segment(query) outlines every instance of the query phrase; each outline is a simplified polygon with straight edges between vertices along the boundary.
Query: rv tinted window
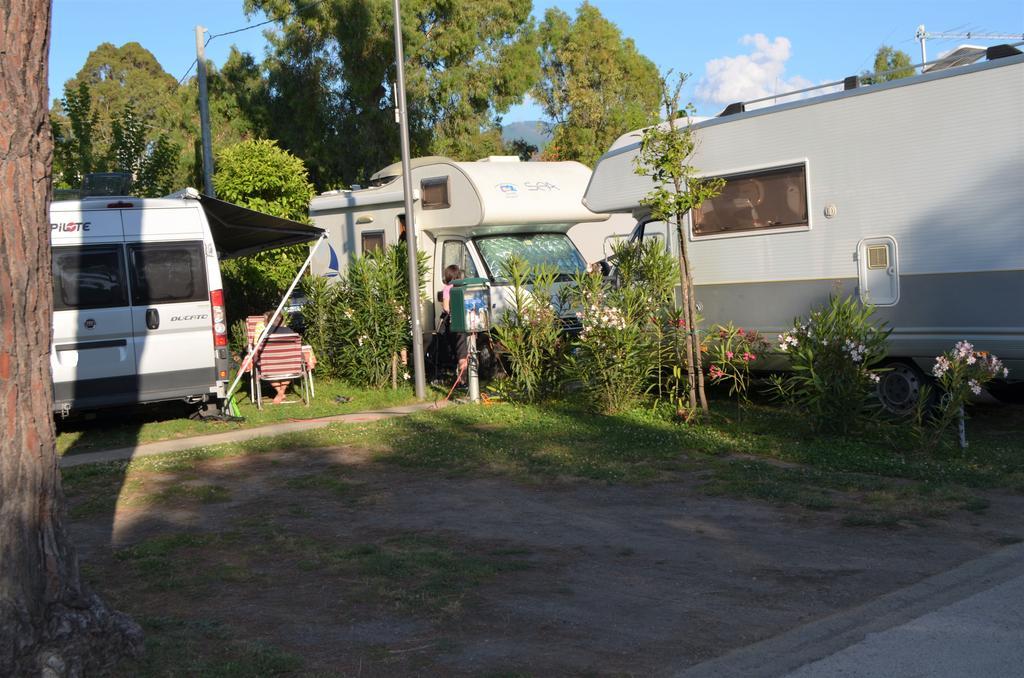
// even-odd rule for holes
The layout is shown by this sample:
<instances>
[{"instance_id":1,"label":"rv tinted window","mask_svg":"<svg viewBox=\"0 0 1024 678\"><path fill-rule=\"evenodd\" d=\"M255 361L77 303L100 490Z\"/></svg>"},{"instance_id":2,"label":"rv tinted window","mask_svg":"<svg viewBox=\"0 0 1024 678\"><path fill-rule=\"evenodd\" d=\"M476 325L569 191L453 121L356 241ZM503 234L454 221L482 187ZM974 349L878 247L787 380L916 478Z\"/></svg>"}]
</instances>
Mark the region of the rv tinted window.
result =
<instances>
[{"instance_id":1,"label":"rv tinted window","mask_svg":"<svg viewBox=\"0 0 1024 678\"><path fill-rule=\"evenodd\" d=\"M728 233L768 230L772 229L808 226L808 213L805 166L800 165L727 176L722 192L693 211L693 233L695 237Z\"/></svg>"},{"instance_id":2,"label":"rv tinted window","mask_svg":"<svg viewBox=\"0 0 1024 678\"><path fill-rule=\"evenodd\" d=\"M135 306L207 300L209 296L207 285L202 242L183 243L170 243L129 245L129 256L132 286L132 302Z\"/></svg>"},{"instance_id":3,"label":"rv tinted window","mask_svg":"<svg viewBox=\"0 0 1024 678\"><path fill-rule=\"evenodd\" d=\"M553 265L563 280L586 269L585 262L573 243L564 233L526 233L524 234L492 236L477 238L475 242L493 278L500 279L504 278L503 267L505 262L516 255L522 258L530 265Z\"/></svg>"},{"instance_id":4,"label":"rv tinted window","mask_svg":"<svg viewBox=\"0 0 1024 678\"><path fill-rule=\"evenodd\" d=\"M99 246L69 247L54 247L52 260L54 310L92 309L128 306L125 281L123 257L121 247L116 245L103 245Z\"/></svg>"},{"instance_id":5,"label":"rv tinted window","mask_svg":"<svg viewBox=\"0 0 1024 678\"><path fill-rule=\"evenodd\" d=\"M364 232L361 236L361 253L365 255L378 250L383 250L385 243L383 230L373 232Z\"/></svg>"},{"instance_id":6,"label":"rv tinted window","mask_svg":"<svg viewBox=\"0 0 1024 678\"><path fill-rule=\"evenodd\" d=\"M435 177L421 180L421 203L423 209L440 209L450 207L448 184L448 177Z\"/></svg>"},{"instance_id":7,"label":"rv tinted window","mask_svg":"<svg viewBox=\"0 0 1024 678\"><path fill-rule=\"evenodd\" d=\"M463 272L465 277L478 277L477 270L469 254L468 249L463 241L459 240L448 240L443 243L441 271L443 271L450 265L457 265Z\"/></svg>"}]
</instances>

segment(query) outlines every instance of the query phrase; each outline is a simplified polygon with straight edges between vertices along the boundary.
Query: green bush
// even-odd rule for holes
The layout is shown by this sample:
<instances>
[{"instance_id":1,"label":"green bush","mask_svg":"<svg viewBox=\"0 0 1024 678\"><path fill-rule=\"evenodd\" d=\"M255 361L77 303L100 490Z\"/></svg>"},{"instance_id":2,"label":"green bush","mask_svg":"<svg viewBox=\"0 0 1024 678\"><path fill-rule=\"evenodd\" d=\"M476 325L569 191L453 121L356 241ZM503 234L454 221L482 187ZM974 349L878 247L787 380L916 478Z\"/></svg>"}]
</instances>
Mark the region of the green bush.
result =
<instances>
[{"instance_id":1,"label":"green bush","mask_svg":"<svg viewBox=\"0 0 1024 678\"><path fill-rule=\"evenodd\" d=\"M276 141L259 139L246 141L226 147L217 154L217 168L213 179L218 198L278 217L308 223L308 209L314 190L302 160L279 148ZM231 321L275 309L309 252L309 248L303 244L224 261L221 265L228 316Z\"/></svg>"},{"instance_id":2,"label":"green bush","mask_svg":"<svg viewBox=\"0 0 1024 678\"><path fill-rule=\"evenodd\" d=\"M320 278L309 278L304 286L308 302L302 311L306 322L305 338L314 349L325 372L355 385L380 389L395 379L408 378L408 374L398 359L411 343L411 327L409 311L407 255L405 245L395 245L354 259L345 273L333 282ZM420 281L426 280L426 256L421 253L419 259Z\"/></svg>"},{"instance_id":3,"label":"green bush","mask_svg":"<svg viewBox=\"0 0 1024 678\"><path fill-rule=\"evenodd\" d=\"M560 386L560 363L567 343L555 301L555 284L558 271L552 266L529 266L525 260L514 255L504 262L502 274L509 283L512 294L512 305L503 312L499 323L492 332L497 344L496 348L508 365L508 378L498 385L499 391L507 398L522 402L535 402L556 393Z\"/></svg>"},{"instance_id":4,"label":"green bush","mask_svg":"<svg viewBox=\"0 0 1024 678\"><path fill-rule=\"evenodd\" d=\"M848 433L863 419L879 378L871 368L881 362L886 354L886 341L891 331L873 321L874 306L862 304L853 297L841 298L831 294L827 307L812 311L807 321L796 320L793 329L779 337L780 350L788 354L793 372L789 376L773 378L771 391L807 414L814 430Z\"/></svg>"},{"instance_id":5,"label":"green bush","mask_svg":"<svg viewBox=\"0 0 1024 678\"><path fill-rule=\"evenodd\" d=\"M947 433L955 423L965 426L966 408L973 396L980 395L985 384L994 379L1009 377L1009 371L997 357L985 351L977 351L973 345L966 341L960 341L950 350L937 357L932 372L938 384L941 394L936 405L931 408L931 389L924 385L919 393L919 399L914 411L914 434L921 449L931 450L941 445ZM967 446L965 427L959 444L963 447Z\"/></svg>"}]
</instances>

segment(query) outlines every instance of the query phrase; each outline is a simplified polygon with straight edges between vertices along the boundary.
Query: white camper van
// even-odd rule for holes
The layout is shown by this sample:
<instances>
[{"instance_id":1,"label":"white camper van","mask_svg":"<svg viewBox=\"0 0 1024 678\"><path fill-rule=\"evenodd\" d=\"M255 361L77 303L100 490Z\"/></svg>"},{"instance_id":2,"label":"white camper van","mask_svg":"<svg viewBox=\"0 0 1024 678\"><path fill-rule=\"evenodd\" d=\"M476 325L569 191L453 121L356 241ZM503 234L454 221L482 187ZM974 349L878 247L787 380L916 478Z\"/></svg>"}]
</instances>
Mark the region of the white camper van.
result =
<instances>
[{"instance_id":1,"label":"white camper van","mask_svg":"<svg viewBox=\"0 0 1024 678\"><path fill-rule=\"evenodd\" d=\"M228 331L218 259L311 240L319 233L319 229L258 213L187 190L163 200L105 196L52 203L50 210L54 309L51 360L55 410L64 414L74 410L173 400L203 403L223 398L229 370Z\"/></svg>"},{"instance_id":2,"label":"white camper van","mask_svg":"<svg viewBox=\"0 0 1024 678\"><path fill-rule=\"evenodd\" d=\"M693 125L698 146L693 162L703 175L728 179L723 193L689 216L684 226L700 304L707 324L734 322L774 337L838 289L878 306L877 316L893 327L889 348L892 368L879 389L886 406L898 411L911 404L935 357L963 338L1002 357L1016 379L1024 378L1024 215L1020 203L1024 162L1024 55L1011 46L989 49L989 60L964 66L928 70L922 75L866 87L850 77L834 92L752 110L749 104L733 104L717 117ZM651 220L639 200L651 190L651 178L636 175L633 168L642 129L620 137L597 164L583 201L592 211L631 213L638 223L634 237L660 237L678 251L675 229Z\"/></svg>"},{"instance_id":3,"label":"white camper van","mask_svg":"<svg viewBox=\"0 0 1024 678\"><path fill-rule=\"evenodd\" d=\"M418 248L431 256L430 273L424 285L431 303L424 311L424 330L431 331L441 313L440 295L444 268L456 263L469 277L485 277L500 288L502 263L516 253L532 262L554 264L566 279L588 265L567 233L574 227L600 227L609 215L590 212L581 201L591 170L576 162L521 162L514 155L473 162L456 162L439 156L414 159L411 166ZM345 269L352 257L405 240L404 196L400 165L393 165L371 176L372 187L325 193L313 198L309 212L314 223L327 231L329 248L320 248L312 263L313 275L332 276ZM505 300L502 294L493 294L492 317L500 317ZM593 249L600 253L606 233L598 228Z\"/></svg>"}]
</instances>

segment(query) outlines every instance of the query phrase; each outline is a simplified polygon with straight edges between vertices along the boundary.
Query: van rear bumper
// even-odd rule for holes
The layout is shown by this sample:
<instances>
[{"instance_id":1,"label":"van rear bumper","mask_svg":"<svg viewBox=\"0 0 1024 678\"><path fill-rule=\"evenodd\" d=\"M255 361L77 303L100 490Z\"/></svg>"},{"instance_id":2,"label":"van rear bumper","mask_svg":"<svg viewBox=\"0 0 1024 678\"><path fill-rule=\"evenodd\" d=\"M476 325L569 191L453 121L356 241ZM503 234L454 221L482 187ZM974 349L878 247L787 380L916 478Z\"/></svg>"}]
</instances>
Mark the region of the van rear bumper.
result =
<instances>
[{"instance_id":1,"label":"van rear bumper","mask_svg":"<svg viewBox=\"0 0 1024 678\"><path fill-rule=\"evenodd\" d=\"M219 392L214 368L197 369L139 375L132 375L53 384L54 411L59 412L65 409L96 409L113 406L148 403L189 398L201 398L208 399Z\"/></svg>"}]
</instances>

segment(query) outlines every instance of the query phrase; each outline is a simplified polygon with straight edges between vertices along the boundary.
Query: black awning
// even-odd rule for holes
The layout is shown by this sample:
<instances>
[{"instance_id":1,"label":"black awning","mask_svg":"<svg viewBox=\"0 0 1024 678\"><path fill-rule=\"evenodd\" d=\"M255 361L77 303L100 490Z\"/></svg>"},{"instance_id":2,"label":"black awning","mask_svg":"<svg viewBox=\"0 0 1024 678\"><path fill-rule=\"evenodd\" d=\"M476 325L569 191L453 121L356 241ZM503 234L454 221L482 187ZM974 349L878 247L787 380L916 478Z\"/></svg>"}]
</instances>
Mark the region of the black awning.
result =
<instances>
[{"instance_id":1,"label":"black awning","mask_svg":"<svg viewBox=\"0 0 1024 678\"><path fill-rule=\"evenodd\" d=\"M198 197L208 219L215 245L223 260L252 254L271 249L314 241L324 233L324 229L259 212L199 193Z\"/></svg>"}]
</instances>

